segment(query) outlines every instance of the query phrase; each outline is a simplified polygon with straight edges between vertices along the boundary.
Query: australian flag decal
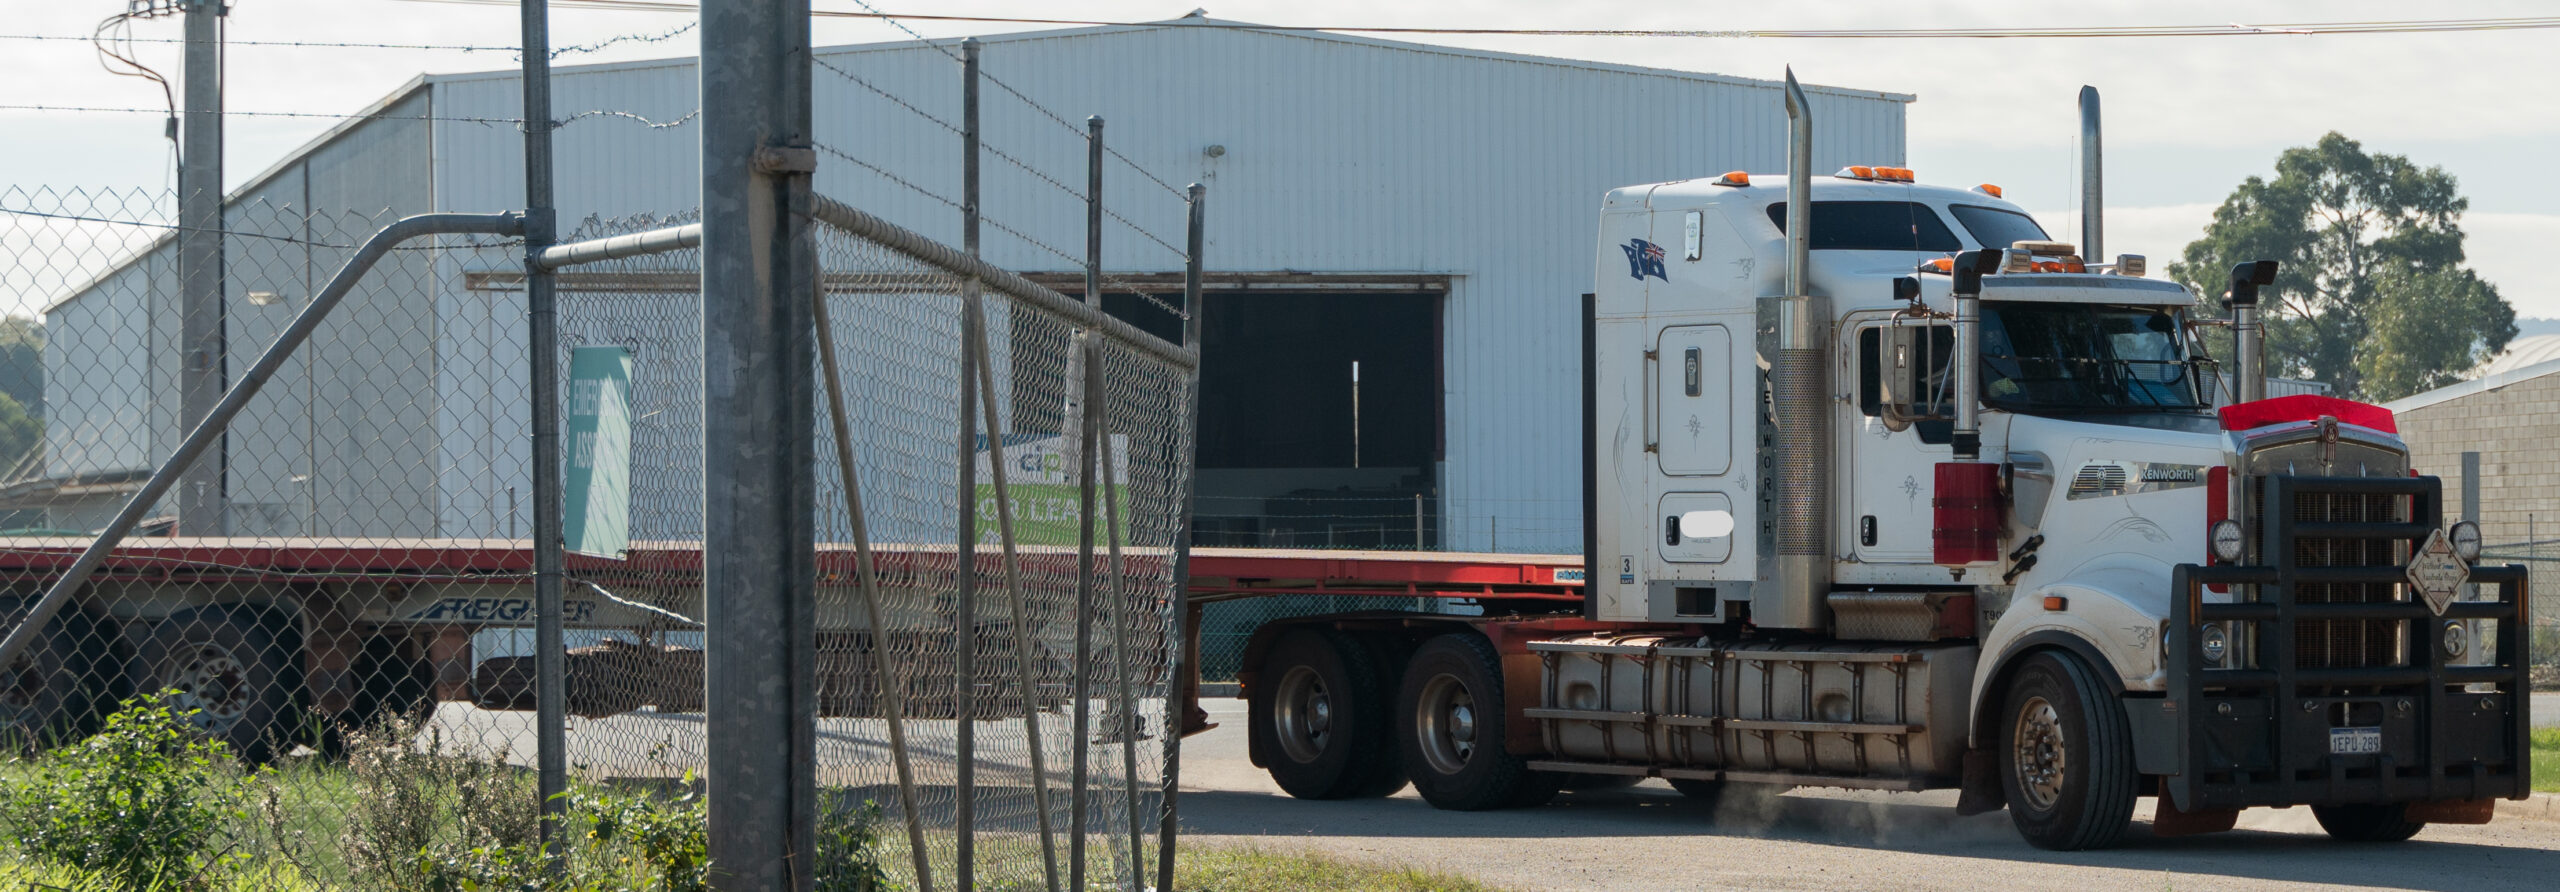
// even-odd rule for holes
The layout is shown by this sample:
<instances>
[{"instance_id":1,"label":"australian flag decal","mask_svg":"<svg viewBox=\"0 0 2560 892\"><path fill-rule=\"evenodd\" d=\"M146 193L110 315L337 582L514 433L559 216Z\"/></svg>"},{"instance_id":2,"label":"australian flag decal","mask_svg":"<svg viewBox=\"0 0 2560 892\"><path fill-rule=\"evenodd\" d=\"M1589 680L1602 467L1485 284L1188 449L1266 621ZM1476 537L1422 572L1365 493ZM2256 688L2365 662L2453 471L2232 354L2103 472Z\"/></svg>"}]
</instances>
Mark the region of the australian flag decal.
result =
<instances>
[{"instance_id":1,"label":"australian flag decal","mask_svg":"<svg viewBox=\"0 0 2560 892\"><path fill-rule=\"evenodd\" d=\"M1665 264L1665 250L1661 247L1641 239L1632 239L1622 247L1630 265L1630 276L1640 281L1648 276L1667 281L1667 272Z\"/></svg>"}]
</instances>

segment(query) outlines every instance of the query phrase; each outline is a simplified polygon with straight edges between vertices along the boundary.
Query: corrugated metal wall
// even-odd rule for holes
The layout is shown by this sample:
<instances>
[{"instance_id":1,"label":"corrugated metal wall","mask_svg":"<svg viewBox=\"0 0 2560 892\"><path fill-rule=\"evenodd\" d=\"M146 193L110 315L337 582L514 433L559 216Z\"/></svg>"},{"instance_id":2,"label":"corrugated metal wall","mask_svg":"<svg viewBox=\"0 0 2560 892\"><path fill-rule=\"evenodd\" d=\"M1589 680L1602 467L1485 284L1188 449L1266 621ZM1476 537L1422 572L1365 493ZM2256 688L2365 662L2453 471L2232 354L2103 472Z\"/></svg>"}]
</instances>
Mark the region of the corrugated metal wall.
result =
<instances>
[{"instance_id":1,"label":"corrugated metal wall","mask_svg":"<svg viewBox=\"0 0 2560 892\"><path fill-rule=\"evenodd\" d=\"M1070 119L1062 126L992 84L982 100L987 145L1079 190L1083 182L1082 115L1104 115L1111 145L1176 187L1195 180L1209 185L1208 267L1222 271L1415 272L1455 276L1445 315L1447 548L1485 549L1497 523L1502 550L1568 551L1579 547L1578 296L1591 288L1596 210L1607 188L1740 170L1782 171L1785 124L1779 91L1772 85L1322 36L1168 26L988 39L983 70ZM558 191L564 232L586 216L691 210L698 185L698 131L595 116L560 130ZM823 66L815 73L819 142L948 198L959 195L958 136ZM988 158L983 182L987 217L1045 245L990 229L989 259L1017 270L1069 270L1082 253L1083 213L1077 198L1003 159ZM512 129L440 121L434 138L438 208L482 212L521 205L521 136ZM555 77L556 112L625 111L667 122L696 107L696 73L689 61L563 69ZM1815 91L1818 169L1904 162L1904 103L1899 97L1854 91ZM894 45L824 51L821 60L933 115L958 120L959 66L934 48ZM833 154L822 154L818 189L928 234L957 242L958 210ZM1105 195L1115 212L1178 245L1184 212L1179 199L1114 162ZM512 74L434 78L438 115L506 117L518 113L520 88ZM1114 270L1178 271L1179 255L1114 222L1106 231L1106 264ZM488 432L447 427L453 437L488 437Z\"/></svg>"}]
</instances>

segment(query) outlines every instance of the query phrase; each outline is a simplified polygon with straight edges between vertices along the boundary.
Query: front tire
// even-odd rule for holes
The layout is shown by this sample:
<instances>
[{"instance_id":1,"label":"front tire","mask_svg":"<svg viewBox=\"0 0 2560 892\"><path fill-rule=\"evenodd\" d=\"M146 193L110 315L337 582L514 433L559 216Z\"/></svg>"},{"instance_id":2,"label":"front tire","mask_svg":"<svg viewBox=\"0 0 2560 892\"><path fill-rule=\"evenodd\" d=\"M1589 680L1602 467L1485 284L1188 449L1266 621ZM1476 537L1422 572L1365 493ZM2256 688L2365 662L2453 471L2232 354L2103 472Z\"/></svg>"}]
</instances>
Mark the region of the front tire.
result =
<instances>
[{"instance_id":1,"label":"front tire","mask_svg":"<svg viewBox=\"0 0 2560 892\"><path fill-rule=\"evenodd\" d=\"M2334 839L2344 842L2367 843L2384 843L2405 841L2413 837L2425 826L2424 822L2410 820L2406 817L2407 807L2405 803L2388 803L2333 806L2312 806L2311 811L2322 828Z\"/></svg>"},{"instance_id":2,"label":"front tire","mask_svg":"<svg viewBox=\"0 0 2560 892\"><path fill-rule=\"evenodd\" d=\"M1503 681L1498 653L1487 639L1469 631L1438 636L1417 650L1405 674L1398 699L1398 735L1406 773L1421 796L1437 808L1466 811L1533 806L1553 799L1563 783L1563 775L1529 769L1525 760L1507 751L1504 744L1506 716Z\"/></svg>"},{"instance_id":3,"label":"front tire","mask_svg":"<svg viewBox=\"0 0 2560 892\"><path fill-rule=\"evenodd\" d=\"M1385 688L1370 649L1351 636L1318 628L1287 631L1274 643L1257 683L1269 685L1269 694L1257 698L1251 729L1254 746L1278 786L1295 798L1320 800L1383 797L1401 789L1406 780L1395 759L1388 756L1391 739Z\"/></svg>"},{"instance_id":4,"label":"front tire","mask_svg":"<svg viewBox=\"0 0 2560 892\"><path fill-rule=\"evenodd\" d=\"M2048 850L2077 850L2110 847L2120 839L2130 822L2137 788L2129 729L2113 693L2100 687L2093 673L2073 657L2049 652L2032 656L2020 667L2009 686L2001 736L2004 790L2016 828L2033 845Z\"/></svg>"}]
</instances>

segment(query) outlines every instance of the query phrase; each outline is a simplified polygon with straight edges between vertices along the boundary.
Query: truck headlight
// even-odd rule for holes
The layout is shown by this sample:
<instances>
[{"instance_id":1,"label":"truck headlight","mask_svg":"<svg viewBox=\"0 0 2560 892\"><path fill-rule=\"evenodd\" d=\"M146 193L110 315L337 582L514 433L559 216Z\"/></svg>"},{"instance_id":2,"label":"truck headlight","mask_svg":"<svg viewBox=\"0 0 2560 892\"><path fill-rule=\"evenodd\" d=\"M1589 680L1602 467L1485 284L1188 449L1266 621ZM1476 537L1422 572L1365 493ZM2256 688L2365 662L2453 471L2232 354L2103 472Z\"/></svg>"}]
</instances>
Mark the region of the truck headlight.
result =
<instances>
[{"instance_id":1,"label":"truck headlight","mask_svg":"<svg viewBox=\"0 0 2560 892\"><path fill-rule=\"evenodd\" d=\"M2443 648L2449 662L2466 658L2469 634L2465 624L2458 620L2444 622L2442 637Z\"/></svg>"},{"instance_id":2,"label":"truck headlight","mask_svg":"<svg viewBox=\"0 0 2560 892\"><path fill-rule=\"evenodd\" d=\"M2240 525L2236 520L2224 519L2214 523L2209 532L2211 549L2217 559L2225 563L2236 563L2241 560L2244 544L2244 536Z\"/></svg>"},{"instance_id":3,"label":"truck headlight","mask_svg":"<svg viewBox=\"0 0 2560 892\"><path fill-rule=\"evenodd\" d=\"M2482 551L2482 535L2477 524L2468 520L2457 522L2450 527L2448 539L2457 556L2467 563L2477 561Z\"/></svg>"},{"instance_id":4,"label":"truck headlight","mask_svg":"<svg viewBox=\"0 0 2560 892\"><path fill-rule=\"evenodd\" d=\"M2228 634L2222 624L2217 623L2203 626L2199 639L2200 652L2208 662L2218 665L2223 663L2228 651Z\"/></svg>"}]
</instances>

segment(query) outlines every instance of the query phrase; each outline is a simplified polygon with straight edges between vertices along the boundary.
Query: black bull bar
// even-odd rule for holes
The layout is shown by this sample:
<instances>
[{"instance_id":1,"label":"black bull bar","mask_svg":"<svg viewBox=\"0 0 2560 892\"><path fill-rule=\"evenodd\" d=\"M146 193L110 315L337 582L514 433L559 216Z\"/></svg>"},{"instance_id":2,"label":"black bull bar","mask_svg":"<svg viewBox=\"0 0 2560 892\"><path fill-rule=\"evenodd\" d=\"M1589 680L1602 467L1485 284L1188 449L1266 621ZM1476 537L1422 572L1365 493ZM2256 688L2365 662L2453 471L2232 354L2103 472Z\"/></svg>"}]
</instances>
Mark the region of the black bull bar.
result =
<instances>
[{"instance_id":1,"label":"black bull bar","mask_svg":"<svg viewBox=\"0 0 2560 892\"><path fill-rule=\"evenodd\" d=\"M2439 616L2411 590L2394 599L2362 603L2301 603L2297 585L2348 583L2407 585L2400 566L2298 566L2296 543L2303 538L2407 541L2413 552L2442 522L2438 478L2276 476L2260 477L2266 509L2258 525L2262 566L2176 566L2166 650L2167 692L2162 707L2177 758L2162 786L2180 810L2192 811L2247 807L2525 798L2530 795L2528 601L2525 569L2518 565L2472 567L2469 580L2491 598L2453 601ZM2381 620L2398 624L2398 655L2389 666L2303 667L2296 658L2297 623L2321 620ZM2362 523L2295 519L2294 496L2324 494L2409 496L2410 520ZM2443 625L2456 620L2495 620L2494 659L2489 665L2449 665ZM2198 643L2202 626L2228 622L2227 660L2254 653L2253 665L2222 668L2208 663ZM2332 728L2379 728L2379 753L2332 753ZM2205 603L2207 585L2232 586L2235 603ZM2492 642L2478 641L2466 648L2475 659Z\"/></svg>"}]
</instances>

